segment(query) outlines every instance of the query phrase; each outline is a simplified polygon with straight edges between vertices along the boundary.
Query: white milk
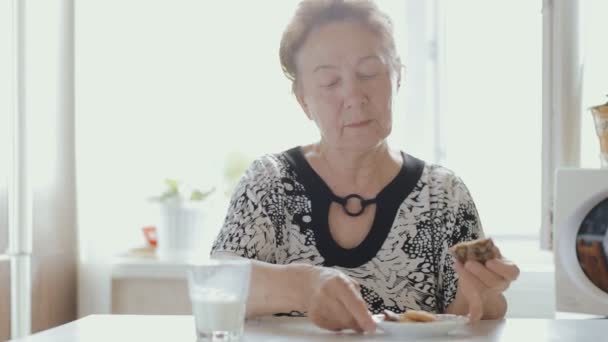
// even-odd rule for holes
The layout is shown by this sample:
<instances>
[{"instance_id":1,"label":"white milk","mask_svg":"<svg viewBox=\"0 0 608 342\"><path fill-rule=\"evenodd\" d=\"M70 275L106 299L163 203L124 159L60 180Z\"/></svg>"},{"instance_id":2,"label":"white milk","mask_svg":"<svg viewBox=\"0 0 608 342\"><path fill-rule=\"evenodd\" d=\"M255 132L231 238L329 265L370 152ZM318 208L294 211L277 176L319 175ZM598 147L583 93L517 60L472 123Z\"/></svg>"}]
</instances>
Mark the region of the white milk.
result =
<instances>
[{"instance_id":1,"label":"white milk","mask_svg":"<svg viewBox=\"0 0 608 342\"><path fill-rule=\"evenodd\" d=\"M197 289L192 295L192 307L198 334L208 334L216 332L225 332L234 333L240 336L244 321L246 298L238 298L236 295L228 293L221 289L209 288L211 289Z\"/></svg>"}]
</instances>

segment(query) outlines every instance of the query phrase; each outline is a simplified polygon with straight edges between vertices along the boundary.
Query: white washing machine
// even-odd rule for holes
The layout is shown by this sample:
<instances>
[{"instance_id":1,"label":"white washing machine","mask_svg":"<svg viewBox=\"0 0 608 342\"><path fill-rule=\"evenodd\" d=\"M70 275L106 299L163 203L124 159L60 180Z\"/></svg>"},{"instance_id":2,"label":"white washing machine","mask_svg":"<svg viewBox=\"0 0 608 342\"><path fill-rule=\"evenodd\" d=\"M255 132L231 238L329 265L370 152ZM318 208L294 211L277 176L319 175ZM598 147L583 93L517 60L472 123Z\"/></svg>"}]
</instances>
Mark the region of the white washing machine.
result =
<instances>
[{"instance_id":1,"label":"white washing machine","mask_svg":"<svg viewBox=\"0 0 608 342\"><path fill-rule=\"evenodd\" d=\"M554 245L556 292L556 309L560 311L581 313L608 316L608 169L560 169L556 171L555 188L554 215Z\"/></svg>"}]
</instances>

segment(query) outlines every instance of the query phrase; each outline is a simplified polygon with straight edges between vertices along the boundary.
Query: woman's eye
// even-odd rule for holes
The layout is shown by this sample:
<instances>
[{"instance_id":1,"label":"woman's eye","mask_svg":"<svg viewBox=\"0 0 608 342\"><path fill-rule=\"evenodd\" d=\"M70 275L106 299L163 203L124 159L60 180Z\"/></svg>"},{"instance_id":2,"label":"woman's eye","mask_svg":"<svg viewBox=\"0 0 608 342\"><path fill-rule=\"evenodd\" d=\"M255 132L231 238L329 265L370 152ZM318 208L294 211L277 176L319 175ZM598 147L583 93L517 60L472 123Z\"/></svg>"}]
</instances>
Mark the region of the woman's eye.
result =
<instances>
[{"instance_id":1,"label":"woman's eye","mask_svg":"<svg viewBox=\"0 0 608 342\"><path fill-rule=\"evenodd\" d=\"M377 73L363 73L359 75L360 78L365 80L370 79L376 78L375 77L379 74Z\"/></svg>"},{"instance_id":2,"label":"woman's eye","mask_svg":"<svg viewBox=\"0 0 608 342\"><path fill-rule=\"evenodd\" d=\"M339 83L339 79L336 79L331 81L323 83L322 86L322 87L329 88L333 87Z\"/></svg>"}]
</instances>

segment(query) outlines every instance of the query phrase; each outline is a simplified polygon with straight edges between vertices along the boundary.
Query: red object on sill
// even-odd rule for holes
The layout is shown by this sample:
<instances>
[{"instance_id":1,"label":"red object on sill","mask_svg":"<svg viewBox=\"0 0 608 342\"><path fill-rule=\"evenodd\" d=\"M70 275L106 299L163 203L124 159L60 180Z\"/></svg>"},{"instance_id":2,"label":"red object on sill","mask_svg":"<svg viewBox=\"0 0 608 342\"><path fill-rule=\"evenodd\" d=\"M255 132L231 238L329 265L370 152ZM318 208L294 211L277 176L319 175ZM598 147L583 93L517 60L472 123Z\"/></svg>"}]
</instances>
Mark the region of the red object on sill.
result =
<instances>
[{"instance_id":1,"label":"red object on sill","mask_svg":"<svg viewBox=\"0 0 608 342\"><path fill-rule=\"evenodd\" d=\"M144 235L149 246L156 247L157 245L157 231L155 226L147 226L142 228Z\"/></svg>"}]
</instances>

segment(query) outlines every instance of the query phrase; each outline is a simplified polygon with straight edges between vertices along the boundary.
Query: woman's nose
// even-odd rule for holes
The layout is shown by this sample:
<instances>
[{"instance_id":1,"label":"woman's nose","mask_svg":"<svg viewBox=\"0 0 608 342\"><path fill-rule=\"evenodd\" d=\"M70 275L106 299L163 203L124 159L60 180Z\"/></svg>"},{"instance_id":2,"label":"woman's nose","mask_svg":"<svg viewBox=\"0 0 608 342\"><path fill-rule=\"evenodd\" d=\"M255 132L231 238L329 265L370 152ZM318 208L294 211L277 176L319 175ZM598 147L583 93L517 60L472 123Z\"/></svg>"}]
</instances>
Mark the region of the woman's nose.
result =
<instances>
[{"instance_id":1,"label":"woman's nose","mask_svg":"<svg viewBox=\"0 0 608 342\"><path fill-rule=\"evenodd\" d=\"M367 95L364 90L361 84L356 80L347 83L344 89L344 99L345 107L349 108L356 107L364 106L367 102Z\"/></svg>"}]
</instances>

